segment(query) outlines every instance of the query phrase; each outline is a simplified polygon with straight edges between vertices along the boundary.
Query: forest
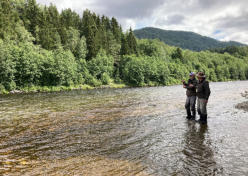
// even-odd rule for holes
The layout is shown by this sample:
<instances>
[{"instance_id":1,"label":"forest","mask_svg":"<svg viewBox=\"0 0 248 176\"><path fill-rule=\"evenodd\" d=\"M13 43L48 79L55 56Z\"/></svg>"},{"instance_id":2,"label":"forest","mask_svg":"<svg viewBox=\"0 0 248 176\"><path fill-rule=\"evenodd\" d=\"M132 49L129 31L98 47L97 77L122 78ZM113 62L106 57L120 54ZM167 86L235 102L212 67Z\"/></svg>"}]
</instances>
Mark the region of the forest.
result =
<instances>
[{"instance_id":1,"label":"forest","mask_svg":"<svg viewBox=\"0 0 248 176\"><path fill-rule=\"evenodd\" d=\"M46 6L40 5L34 0L1 0L0 5L0 93L7 93L13 90L32 91L46 91L87 87L100 87L105 85L120 84L131 86L159 86L179 84L182 79L187 79L189 71L204 71L210 81L246 80L248 77L248 46L230 46L226 48L209 50L198 52L183 49L167 45L158 40L144 39L137 39L131 28L124 32L117 19L99 15L86 9L82 14L78 14L70 9L65 9L59 12L55 5Z\"/></svg>"}]
</instances>

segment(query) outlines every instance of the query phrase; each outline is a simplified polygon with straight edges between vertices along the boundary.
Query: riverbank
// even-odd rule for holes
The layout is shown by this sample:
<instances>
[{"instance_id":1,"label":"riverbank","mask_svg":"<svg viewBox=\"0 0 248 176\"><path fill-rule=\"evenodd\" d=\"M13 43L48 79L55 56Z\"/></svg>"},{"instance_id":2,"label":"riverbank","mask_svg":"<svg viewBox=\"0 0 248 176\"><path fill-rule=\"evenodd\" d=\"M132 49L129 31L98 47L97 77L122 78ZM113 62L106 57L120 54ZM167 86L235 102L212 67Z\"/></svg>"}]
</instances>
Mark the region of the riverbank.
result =
<instances>
[{"instance_id":1,"label":"riverbank","mask_svg":"<svg viewBox=\"0 0 248 176\"><path fill-rule=\"evenodd\" d=\"M103 89L108 88L114 88L119 89L119 88L138 87L152 87L163 86L163 85L159 85L153 84L152 83L139 86L135 86L122 83L114 83L114 81L111 81L108 85L94 86L89 85L85 84L81 85L61 86L35 86L27 87L10 91L5 90L5 89L0 86L0 95L9 94L18 94L31 93L35 93L44 92L42 93L49 92L59 92L63 91L82 90ZM181 83L181 81L171 81L168 85L164 85L165 86L171 86L180 85ZM248 98L248 91L241 95ZM229 80L226 82L230 82L237 81L239 80Z\"/></svg>"},{"instance_id":2,"label":"riverbank","mask_svg":"<svg viewBox=\"0 0 248 176\"><path fill-rule=\"evenodd\" d=\"M58 92L63 91L80 90L89 90L96 89L113 88L124 88L128 87L128 86L124 84L111 83L108 85L103 85L98 87L94 87L86 84L82 85L66 86L35 86L22 88L17 90L9 91L2 89L0 89L0 95L9 94L16 94L31 93L48 92Z\"/></svg>"},{"instance_id":3,"label":"riverbank","mask_svg":"<svg viewBox=\"0 0 248 176\"><path fill-rule=\"evenodd\" d=\"M248 112L248 101L243 102L236 105L237 110L238 109L241 109ZM246 98L247 100L248 98L248 91L244 92L246 93L242 93L242 96Z\"/></svg>"},{"instance_id":4,"label":"riverbank","mask_svg":"<svg viewBox=\"0 0 248 176\"><path fill-rule=\"evenodd\" d=\"M9 94L22 94L27 93L52 92L70 91L75 90L87 90L98 89L113 88L118 89L132 87L150 87L165 86L169 86L180 85L181 83L181 81L177 80L171 80L169 81L171 82L166 85L158 85L154 83L150 82L149 84L143 84L139 86L135 86L130 84L120 83L115 83L112 79L109 84L105 85L96 86L92 86L87 84L80 85L62 86L34 86L22 88L10 91L5 90L3 86L2 88L0 83L0 95Z\"/></svg>"}]
</instances>

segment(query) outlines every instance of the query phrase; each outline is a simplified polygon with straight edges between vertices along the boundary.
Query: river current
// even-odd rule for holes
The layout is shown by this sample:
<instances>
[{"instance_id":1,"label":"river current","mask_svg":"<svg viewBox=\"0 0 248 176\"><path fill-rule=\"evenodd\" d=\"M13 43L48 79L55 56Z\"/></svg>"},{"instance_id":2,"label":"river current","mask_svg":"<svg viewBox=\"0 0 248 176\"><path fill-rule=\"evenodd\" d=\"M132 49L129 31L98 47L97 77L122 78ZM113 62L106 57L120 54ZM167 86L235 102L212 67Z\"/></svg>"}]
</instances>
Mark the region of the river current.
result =
<instances>
[{"instance_id":1,"label":"river current","mask_svg":"<svg viewBox=\"0 0 248 176\"><path fill-rule=\"evenodd\" d=\"M174 176L195 175L232 175L236 176L248 175L248 113L234 108L236 104L245 101L241 94L248 90L248 81L237 81L239 82L210 83L212 93L209 100L208 109L209 118L207 127L185 119L186 114L184 104L186 98L185 91L181 86L142 88L108 89L101 89L85 91L78 90L69 92L4 95L0 95L0 175L56 175L117 176L121 175L138 176L165 176L170 175Z\"/></svg>"}]
</instances>

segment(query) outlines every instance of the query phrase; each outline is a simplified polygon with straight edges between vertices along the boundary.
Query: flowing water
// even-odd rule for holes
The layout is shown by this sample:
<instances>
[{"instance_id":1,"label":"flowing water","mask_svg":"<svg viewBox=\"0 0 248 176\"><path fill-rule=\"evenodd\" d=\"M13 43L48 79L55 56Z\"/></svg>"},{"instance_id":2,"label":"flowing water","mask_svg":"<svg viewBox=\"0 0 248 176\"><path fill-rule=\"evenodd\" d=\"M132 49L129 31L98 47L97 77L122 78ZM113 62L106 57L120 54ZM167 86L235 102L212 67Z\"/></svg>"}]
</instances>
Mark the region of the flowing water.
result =
<instances>
[{"instance_id":1,"label":"flowing water","mask_svg":"<svg viewBox=\"0 0 248 176\"><path fill-rule=\"evenodd\" d=\"M147 88L109 89L82 91L77 91L54 93L44 93L0 96L0 175L73 175L106 176L125 175L136 176L190 175L248 175L248 113L234 108L236 104L245 100L240 94L248 89L248 81L241 82L215 83L210 84L212 92L208 106L209 117L207 126L202 126L193 122L188 122L185 118L184 102L185 98L185 90L180 86Z\"/></svg>"}]
</instances>

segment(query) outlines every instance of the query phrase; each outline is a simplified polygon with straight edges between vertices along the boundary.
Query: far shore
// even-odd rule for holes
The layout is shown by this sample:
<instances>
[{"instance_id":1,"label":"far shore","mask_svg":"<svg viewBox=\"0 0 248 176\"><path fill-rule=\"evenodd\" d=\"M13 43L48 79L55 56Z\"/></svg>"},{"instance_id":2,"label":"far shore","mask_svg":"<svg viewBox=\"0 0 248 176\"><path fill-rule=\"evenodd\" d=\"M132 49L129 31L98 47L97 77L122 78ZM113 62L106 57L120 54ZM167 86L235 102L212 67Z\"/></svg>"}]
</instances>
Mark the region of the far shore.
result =
<instances>
[{"instance_id":1,"label":"far shore","mask_svg":"<svg viewBox=\"0 0 248 176\"><path fill-rule=\"evenodd\" d=\"M137 86L129 85L122 83L116 83L112 82L107 85L95 86L96 87L89 85L85 84L81 85L67 86L37 86L27 87L10 91L3 90L2 92L0 88L0 97L1 95L12 94L21 94L36 93L40 93L59 92L77 90L85 90L102 89L111 88L115 89L130 88L136 88L141 87L139 88L149 87L172 86L181 85L180 82L182 81L176 81L178 82L171 83L167 85L147 85ZM248 102L244 102L237 105L236 108L241 109L243 109L243 106L248 106L248 103ZM248 91L244 92L246 93L242 93L242 96L247 98L248 100ZM246 81L248 80L229 80L225 81L222 82ZM212 83L222 83L220 82L213 82L209 81ZM248 107L247 108L247 112L248 111Z\"/></svg>"},{"instance_id":2,"label":"far shore","mask_svg":"<svg viewBox=\"0 0 248 176\"><path fill-rule=\"evenodd\" d=\"M36 86L24 88L19 90L7 91L0 92L0 95L13 94L23 94L34 93L38 93L43 92L41 93L56 92L68 91L77 90L88 90L97 89L114 88L124 88L128 87L128 86L124 84L120 84L112 83L108 85L97 86L99 87L94 87L89 85L85 85L69 86L43 86L45 87Z\"/></svg>"}]
</instances>

